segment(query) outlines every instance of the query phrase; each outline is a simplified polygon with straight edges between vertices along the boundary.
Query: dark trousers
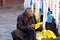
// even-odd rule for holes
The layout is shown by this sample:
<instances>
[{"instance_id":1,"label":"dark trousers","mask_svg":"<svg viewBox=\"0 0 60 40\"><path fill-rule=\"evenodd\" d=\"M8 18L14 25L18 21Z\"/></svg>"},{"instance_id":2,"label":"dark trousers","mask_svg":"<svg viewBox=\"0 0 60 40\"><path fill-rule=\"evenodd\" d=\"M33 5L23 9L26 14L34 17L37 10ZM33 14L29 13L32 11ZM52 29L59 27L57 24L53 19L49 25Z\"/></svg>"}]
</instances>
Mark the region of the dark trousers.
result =
<instances>
[{"instance_id":1,"label":"dark trousers","mask_svg":"<svg viewBox=\"0 0 60 40\"><path fill-rule=\"evenodd\" d=\"M59 36L58 29L57 30L56 25L53 21L53 23L50 23L46 22L46 24L45 28L48 30L50 30L54 32L57 37Z\"/></svg>"},{"instance_id":2,"label":"dark trousers","mask_svg":"<svg viewBox=\"0 0 60 40\"><path fill-rule=\"evenodd\" d=\"M14 31L12 32L11 33L13 40L23 40L21 39L16 36Z\"/></svg>"},{"instance_id":3,"label":"dark trousers","mask_svg":"<svg viewBox=\"0 0 60 40\"><path fill-rule=\"evenodd\" d=\"M13 40L34 40L34 34L32 33L32 31L29 32L28 30L28 33L27 33L28 35L25 36L21 36L19 31L14 30L13 32L11 32L11 35L12 35ZM17 35L19 35L18 37ZM18 34L16 35L16 34ZM16 33L17 32L17 33ZM18 33L19 32L19 33ZM20 36L20 37L19 37Z\"/></svg>"}]
</instances>

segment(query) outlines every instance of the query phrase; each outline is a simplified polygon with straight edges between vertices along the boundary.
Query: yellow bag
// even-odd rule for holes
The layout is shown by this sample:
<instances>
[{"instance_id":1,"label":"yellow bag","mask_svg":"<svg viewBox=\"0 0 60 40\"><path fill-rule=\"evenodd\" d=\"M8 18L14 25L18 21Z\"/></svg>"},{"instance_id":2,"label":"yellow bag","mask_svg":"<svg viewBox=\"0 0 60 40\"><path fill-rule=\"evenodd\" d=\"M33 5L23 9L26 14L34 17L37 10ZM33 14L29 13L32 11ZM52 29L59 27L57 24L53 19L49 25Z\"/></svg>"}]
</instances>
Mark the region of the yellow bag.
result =
<instances>
[{"instance_id":1,"label":"yellow bag","mask_svg":"<svg viewBox=\"0 0 60 40\"><path fill-rule=\"evenodd\" d=\"M40 33L40 38L42 39L43 38L47 38L46 31L47 30L42 30Z\"/></svg>"},{"instance_id":2,"label":"yellow bag","mask_svg":"<svg viewBox=\"0 0 60 40\"><path fill-rule=\"evenodd\" d=\"M40 22L35 25L35 29L38 29L40 27L42 27L40 26L44 23L42 22Z\"/></svg>"},{"instance_id":3,"label":"yellow bag","mask_svg":"<svg viewBox=\"0 0 60 40\"><path fill-rule=\"evenodd\" d=\"M43 38L53 38L53 39L57 38L55 34L50 30L43 30L40 32L40 36L41 40Z\"/></svg>"},{"instance_id":4,"label":"yellow bag","mask_svg":"<svg viewBox=\"0 0 60 40\"><path fill-rule=\"evenodd\" d=\"M58 38L56 36L52 31L48 30L47 29L47 33L50 33L50 35L53 39Z\"/></svg>"}]
</instances>

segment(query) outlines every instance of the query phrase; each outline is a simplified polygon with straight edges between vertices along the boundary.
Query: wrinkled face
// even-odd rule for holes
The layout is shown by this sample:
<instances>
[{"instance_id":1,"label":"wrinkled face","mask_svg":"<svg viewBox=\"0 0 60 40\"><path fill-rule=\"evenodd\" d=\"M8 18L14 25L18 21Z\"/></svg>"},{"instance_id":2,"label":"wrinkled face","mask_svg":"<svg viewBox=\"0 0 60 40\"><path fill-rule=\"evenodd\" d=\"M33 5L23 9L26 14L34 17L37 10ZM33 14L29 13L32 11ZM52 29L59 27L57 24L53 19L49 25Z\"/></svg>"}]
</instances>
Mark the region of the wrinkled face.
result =
<instances>
[{"instance_id":1,"label":"wrinkled face","mask_svg":"<svg viewBox=\"0 0 60 40\"><path fill-rule=\"evenodd\" d=\"M27 9L27 15L29 18L32 14L32 10L31 9Z\"/></svg>"}]
</instances>

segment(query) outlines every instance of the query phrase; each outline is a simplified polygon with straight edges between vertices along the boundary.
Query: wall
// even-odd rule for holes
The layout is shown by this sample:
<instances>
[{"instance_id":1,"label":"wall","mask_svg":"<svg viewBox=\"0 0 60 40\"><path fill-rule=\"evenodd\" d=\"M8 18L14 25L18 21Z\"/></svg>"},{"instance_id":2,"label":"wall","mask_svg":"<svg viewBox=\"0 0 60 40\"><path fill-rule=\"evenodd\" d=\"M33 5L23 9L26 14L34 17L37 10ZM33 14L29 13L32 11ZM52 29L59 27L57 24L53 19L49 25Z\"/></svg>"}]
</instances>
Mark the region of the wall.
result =
<instances>
[{"instance_id":1,"label":"wall","mask_svg":"<svg viewBox=\"0 0 60 40\"><path fill-rule=\"evenodd\" d=\"M0 0L0 6L2 6L2 0Z\"/></svg>"},{"instance_id":2,"label":"wall","mask_svg":"<svg viewBox=\"0 0 60 40\"><path fill-rule=\"evenodd\" d=\"M6 0L6 3L14 3L19 2L23 2L25 0Z\"/></svg>"},{"instance_id":3,"label":"wall","mask_svg":"<svg viewBox=\"0 0 60 40\"><path fill-rule=\"evenodd\" d=\"M23 3L25 1L23 0L2 0L3 4L2 2L3 6L6 6L7 4L14 3Z\"/></svg>"}]
</instances>

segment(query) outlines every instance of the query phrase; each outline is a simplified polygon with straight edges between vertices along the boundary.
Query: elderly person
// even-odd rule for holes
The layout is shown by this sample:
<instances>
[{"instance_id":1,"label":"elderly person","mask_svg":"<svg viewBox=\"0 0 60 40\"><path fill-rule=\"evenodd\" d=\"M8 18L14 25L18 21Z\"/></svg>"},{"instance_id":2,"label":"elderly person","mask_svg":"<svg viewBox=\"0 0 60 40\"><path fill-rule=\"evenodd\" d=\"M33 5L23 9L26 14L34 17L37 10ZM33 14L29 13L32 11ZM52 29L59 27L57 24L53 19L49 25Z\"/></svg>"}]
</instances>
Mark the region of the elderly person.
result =
<instances>
[{"instance_id":1,"label":"elderly person","mask_svg":"<svg viewBox=\"0 0 60 40\"><path fill-rule=\"evenodd\" d=\"M31 8L27 8L25 11L25 12L18 16L17 21L17 29L14 31L12 33L13 40L34 40L34 29L36 22L35 16L33 15L32 14Z\"/></svg>"}]
</instances>

